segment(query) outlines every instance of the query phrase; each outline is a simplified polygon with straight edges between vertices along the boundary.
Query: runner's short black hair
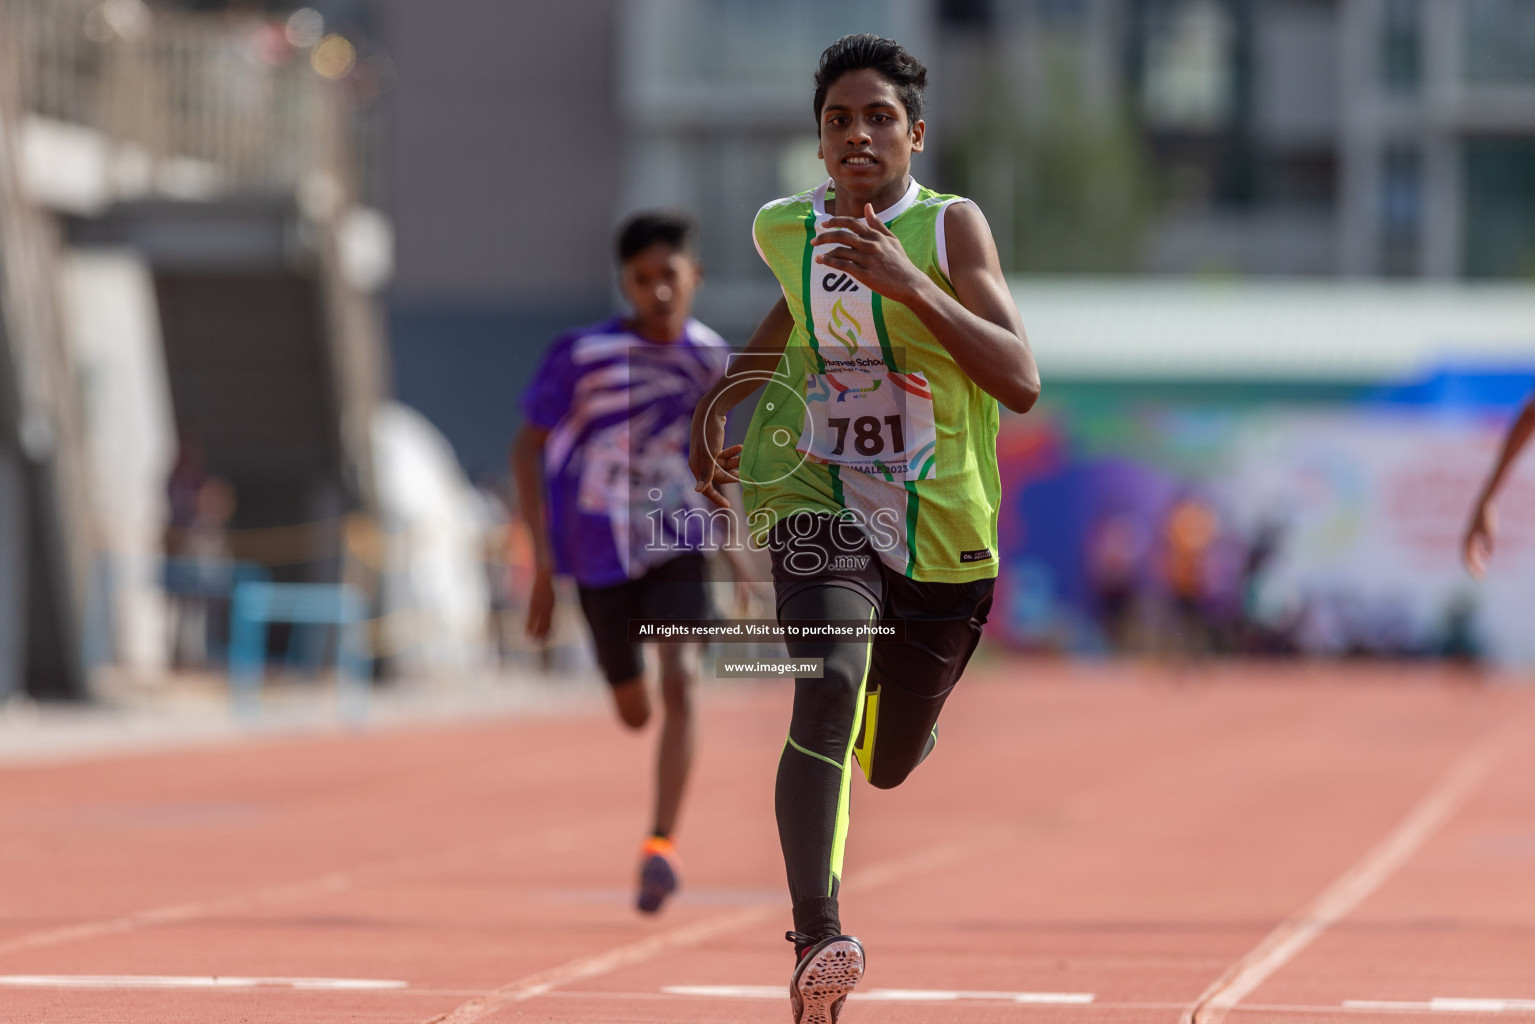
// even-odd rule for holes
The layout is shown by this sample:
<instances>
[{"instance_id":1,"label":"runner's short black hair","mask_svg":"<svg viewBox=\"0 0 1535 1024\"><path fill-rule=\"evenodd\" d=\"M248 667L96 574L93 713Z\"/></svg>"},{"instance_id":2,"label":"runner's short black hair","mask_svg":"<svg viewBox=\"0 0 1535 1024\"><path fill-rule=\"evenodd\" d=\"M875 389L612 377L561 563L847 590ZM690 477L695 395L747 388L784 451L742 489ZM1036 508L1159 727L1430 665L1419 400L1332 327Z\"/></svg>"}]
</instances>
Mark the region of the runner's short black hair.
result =
<instances>
[{"instance_id":1,"label":"runner's short black hair","mask_svg":"<svg viewBox=\"0 0 1535 1024\"><path fill-rule=\"evenodd\" d=\"M680 251L691 251L695 232L695 223L689 214L675 210L652 210L635 213L625 220L617 233L616 248L620 265L654 244L664 244Z\"/></svg>"},{"instance_id":2,"label":"runner's short black hair","mask_svg":"<svg viewBox=\"0 0 1535 1024\"><path fill-rule=\"evenodd\" d=\"M867 68L875 70L894 84L908 115L908 128L923 117L927 68L894 40L869 33L844 35L823 51L815 77L814 112L818 126L829 87L846 73Z\"/></svg>"}]
</instances>

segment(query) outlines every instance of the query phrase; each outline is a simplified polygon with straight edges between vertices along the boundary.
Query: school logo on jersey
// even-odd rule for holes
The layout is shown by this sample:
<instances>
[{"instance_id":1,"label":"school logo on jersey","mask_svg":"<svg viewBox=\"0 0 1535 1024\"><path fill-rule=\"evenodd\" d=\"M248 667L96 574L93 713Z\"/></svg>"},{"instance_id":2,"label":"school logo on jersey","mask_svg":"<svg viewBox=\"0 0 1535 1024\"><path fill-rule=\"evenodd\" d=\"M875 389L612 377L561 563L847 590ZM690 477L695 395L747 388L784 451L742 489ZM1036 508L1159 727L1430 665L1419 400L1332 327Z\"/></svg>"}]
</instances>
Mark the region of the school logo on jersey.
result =
<instances>
[{"instance_id":1,"label":"school logo on jersey","mask_svg":"<svg viewBox=\"0 0 1535 1024\"><path fill-rule=\"evenodd\" d=\"M823 290L829 292L855 292L859 290L858 282L847 273L828 272L821 280Z\"/></svg>"},{"instance_id":2,"label":"school logo on jersey","mask_svg":"<svg viewBox=\"0 0 1535 1024\"><path fill-rule=\"evenodd\" d=\"M833 306L828 323L828 330L834 338L847 348L850 354L856 354L859 347L859 338L863 328L859 321L850 314L839 298Z\"/></svg>"}]
</instances>

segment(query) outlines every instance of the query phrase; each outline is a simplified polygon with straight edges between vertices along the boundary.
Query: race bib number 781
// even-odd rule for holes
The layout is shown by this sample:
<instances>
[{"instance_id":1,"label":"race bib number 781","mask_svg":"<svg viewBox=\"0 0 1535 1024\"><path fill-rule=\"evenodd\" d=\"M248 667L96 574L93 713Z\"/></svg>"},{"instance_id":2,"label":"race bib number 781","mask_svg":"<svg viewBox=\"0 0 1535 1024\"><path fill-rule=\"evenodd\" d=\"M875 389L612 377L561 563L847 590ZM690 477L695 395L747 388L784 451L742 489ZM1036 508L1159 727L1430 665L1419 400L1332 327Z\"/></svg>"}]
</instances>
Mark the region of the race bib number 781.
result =
<instances>
[{"instance_id":1,"label":"race bib number 781","mask_svg":"<svg viewBox=\"0 0 1535 1024\"><path fill-rule=\"evenodd\" d=\"M918 480L936 477L936 438L931 387L921 373L900 374L881 367L871 371L856 370L806 375L806 419L796 448L815 460L894 480Z\"/></svg>"}]
</instances>

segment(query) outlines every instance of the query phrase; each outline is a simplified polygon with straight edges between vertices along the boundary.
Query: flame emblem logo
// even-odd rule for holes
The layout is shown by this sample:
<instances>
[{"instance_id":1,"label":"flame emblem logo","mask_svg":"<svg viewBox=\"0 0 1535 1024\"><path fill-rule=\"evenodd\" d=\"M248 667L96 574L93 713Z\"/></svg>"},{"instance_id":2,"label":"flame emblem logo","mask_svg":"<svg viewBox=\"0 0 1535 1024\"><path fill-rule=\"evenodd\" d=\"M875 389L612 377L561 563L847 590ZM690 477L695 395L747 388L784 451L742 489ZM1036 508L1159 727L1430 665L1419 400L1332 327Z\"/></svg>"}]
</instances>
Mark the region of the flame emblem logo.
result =
<instances>
[{"instance_id":1,"label":"flame emblem logo","mask_svg":"<svg viewBox=\"0 0 1535 1024\"><path fill-rule=\"evenodd\" d=\"M858 352L860 335L863 328L859 321L850 314L843 305L842 300L838 298L832 308L828 328L831 335L848 349L850 355Z\"/></svg>"}]
</instances>

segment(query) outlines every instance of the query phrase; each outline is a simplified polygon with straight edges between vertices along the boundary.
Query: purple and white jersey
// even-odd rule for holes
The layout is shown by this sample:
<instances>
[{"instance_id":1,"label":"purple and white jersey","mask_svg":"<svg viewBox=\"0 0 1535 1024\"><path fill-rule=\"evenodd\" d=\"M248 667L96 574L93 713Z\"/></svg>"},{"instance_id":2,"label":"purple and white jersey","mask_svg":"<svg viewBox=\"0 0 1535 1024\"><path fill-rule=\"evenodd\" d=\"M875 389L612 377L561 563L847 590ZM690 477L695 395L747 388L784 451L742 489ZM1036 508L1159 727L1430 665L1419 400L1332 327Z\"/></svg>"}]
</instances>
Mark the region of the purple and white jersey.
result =
<instances>
[{"instance_id":1,"label":"purple and white jersey","mask_svg":"<svg viewBox=\"0 0 1535 1024\"><path fill-rule=\"evenodd\" d=\"M543 455L549 530L557 569L589 587L611 586L637 577L680 552L704 547L703 530L676 531L680 511L709 507L697 492L687 463L691 419L698 401L723 373L729 346L718 334L695 320L689 320L679 341L655 343L633 334L618 316L571 332L554 341L523 398L526 421L549 431Z\"/></svg>"}]
</instances>

